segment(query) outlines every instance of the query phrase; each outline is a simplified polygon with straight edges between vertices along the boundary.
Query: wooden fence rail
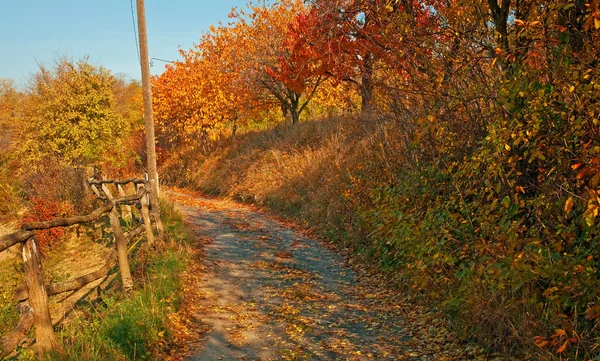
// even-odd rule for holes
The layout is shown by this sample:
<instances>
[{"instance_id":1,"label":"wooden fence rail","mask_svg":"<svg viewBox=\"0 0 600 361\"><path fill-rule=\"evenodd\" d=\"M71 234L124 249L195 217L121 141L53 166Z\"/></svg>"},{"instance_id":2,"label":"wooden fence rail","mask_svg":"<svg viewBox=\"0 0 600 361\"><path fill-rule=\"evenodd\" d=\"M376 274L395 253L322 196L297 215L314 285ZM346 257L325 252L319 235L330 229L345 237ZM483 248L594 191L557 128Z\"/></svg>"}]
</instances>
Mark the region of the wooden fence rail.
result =
<instances>
[{"instance_id":1,"label":"wooden fence rail","mask_svg":"<svg viewBox=\"0 0 600 361\"><path fill-rule=\"evenodd\" d=\"M49 221L23 223L18 231L0 238L0 253L20 242L22 246L26 285L16 288L15 297L20 315L20 319L16 328L12 333L0 341L0 358L4 357L14 350L33 326L35 333L37 351L41 353L52 350L60 351L53 328L49 310L48 297L59 294L78 290L90 283L107 276L114 265L118 262L123 292L127 293L134 287L128 261L127 246L131 240L145 231L148 244L154 241L153 229L149 214L149 200L146 181L137 179L120 180L90 180L88 183L98 198L104 201L103 205L86 215L54 219ZM42 264L35 236L37 231L55 228L95 222L108 213L112 232L115 238L115 249L110 253L102 266L97 270L65 282L45 284ZM122 213L124 218L128 217L133 220L131 209L132 204L138 205L143 223L129 233L123 233L118 210L119 206L125 207ZM130 183L134 185L136 193L131 195L125 195L123 186ZM120 197L114 197L106 185L114 184Z\"/></svg>"}]
</instances>

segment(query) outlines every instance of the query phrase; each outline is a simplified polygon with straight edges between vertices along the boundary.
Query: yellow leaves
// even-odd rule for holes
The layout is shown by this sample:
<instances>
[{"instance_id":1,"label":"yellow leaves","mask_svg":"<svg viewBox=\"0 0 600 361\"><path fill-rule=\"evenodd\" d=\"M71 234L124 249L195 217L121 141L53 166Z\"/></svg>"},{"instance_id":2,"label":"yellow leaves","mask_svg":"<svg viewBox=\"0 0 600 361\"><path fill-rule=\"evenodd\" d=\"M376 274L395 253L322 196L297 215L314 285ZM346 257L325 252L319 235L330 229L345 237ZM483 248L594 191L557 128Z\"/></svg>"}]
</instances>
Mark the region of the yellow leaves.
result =
<instances>
[{"instance_id":1,"label":"yellow leaves","mask_svg":"<svg viewBox=\"0 0 600 361\"><path fill-rule=\"evenodd\" d=\"M598 0L594 0L589 3L585 5L589 8L589 13L590 13L589 17L585 23L584 25L584 29L589 30L593 23L593 25L596 30L600 29L600 10L598 9L598 5L599 1Z\"/></svg>"},{"instance_id":2,"label":"yellow leaves","mask_svg":"<svg viewBox=\"0 0 600 361\"><path fill-rule=\"evenodd\" d=\"M555 338L568 335L564 329L556 329L554 334L550 337L553 338Z\"/></svg>"},{"instance_id":3,"label":"yellow leaves","mask_svg":"<svg viewBox=\"0 0 600 361\"><path fill-rule=\"evenodd\" d=\"M498 57L495 57L492 61L491 66L493 69L498 59Z\"/></svg>"},{"instance_id":4,"label":"yellow leaves","mask_svg":"<svg viewBox=\"0 0 600 361\"><path fill-rule=\"evenodd\" d=\"M553 294L559 290L559 288L557 287L550 287L544 291L542 295L547 298L550 298Z\"/></svg>"},{"instance_id":5,"label":"yellow leaves","mask_svg":"<svg viewBox=\"0 0 600 361\"><path fill-rule=\"evenodd\" d=\"M573 198L572 196L565 202L564 211L565 209L565 214L568 215L570 214L573 207Z\"/></svg>"},{"instance_id":6,"label":"yellow leaves","mask_svg":"<svg viewBox=\"0 0 600 361\"><path fill-rule=\"evenodd\" d=\"M588 204L588 208L583 215L586 223L591 228L594 224L599 212L598 204L596 204L589 202Z\"/></svg>"}]
</instances>

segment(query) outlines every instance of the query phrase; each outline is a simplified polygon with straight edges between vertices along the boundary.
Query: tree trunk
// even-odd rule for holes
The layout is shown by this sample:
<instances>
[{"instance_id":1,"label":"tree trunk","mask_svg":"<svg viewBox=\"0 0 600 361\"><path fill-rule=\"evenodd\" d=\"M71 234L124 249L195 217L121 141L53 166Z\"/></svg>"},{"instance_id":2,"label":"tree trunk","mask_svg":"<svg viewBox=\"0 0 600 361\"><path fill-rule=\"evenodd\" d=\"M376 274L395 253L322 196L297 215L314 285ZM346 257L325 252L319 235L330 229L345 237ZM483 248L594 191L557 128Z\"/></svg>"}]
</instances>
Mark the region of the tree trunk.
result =
<instances>
[{"instance_id":1,"label":"tree trunk","mask_svg":"<svg viewBox=\"0 0 600 361\"><path fill-rule=\"evenodd\" d=\"M291 114L292 120L292 124L295 125L299 123L299 117L300 115L297 109L292 109Z\"/></svg>"},{"instance_id":2,"label":"tree trunk","mask_svg":"<svg viewBox=\"0 0 600 361\"><path fill-rule=\"evenodd\" d=\"M285 107L289 112L291 116L292 120L292 124L295 125L299 123L299 117L301 112L300 109L300 100L301 94L289 89L287 91L287 100L289 100Z\"/></svg>"},{"instance_id":3,"label":"tree trunk","mask_svg":"<svg viewBox=\"0 0 600 361\"><path fill-rule=\"evenodd\" d=\"M364 58L362 75L361 84L360 91L361 89L361 116L368 116L372 114L373 110L373 54L369 51Z\"/></svg>"},{"instance_id":4,"label":"tree trunk","mask_svg":"<svg viewBox=\"0 0 600 361\"><path fill-rule=\"evenodd\" d=\"M497 41L498 45L504 52L508 52L510 50L508 36L508 19L511 1L512 0L503 0L499 6L498 4L498 0L488 0L489 5L493 20L495 29L499 35Z\"/></svg>"},{"instance_id":5,"label":"tree trunk","mask_svg":"<svg viewBox=\"0 0 600 361\"><path fill-rule=\"evenodd\" d=\"M38 249L35 239L31 236L25 243L23 247L23 259L25 267L25 277L29 298L29 302L33 310L33 316L35 328L36 346L37 352L41 353L60 350L60 348L53 330L48 303L48 297L44 283L42 266Z\"/></svg>"}]
</instances>

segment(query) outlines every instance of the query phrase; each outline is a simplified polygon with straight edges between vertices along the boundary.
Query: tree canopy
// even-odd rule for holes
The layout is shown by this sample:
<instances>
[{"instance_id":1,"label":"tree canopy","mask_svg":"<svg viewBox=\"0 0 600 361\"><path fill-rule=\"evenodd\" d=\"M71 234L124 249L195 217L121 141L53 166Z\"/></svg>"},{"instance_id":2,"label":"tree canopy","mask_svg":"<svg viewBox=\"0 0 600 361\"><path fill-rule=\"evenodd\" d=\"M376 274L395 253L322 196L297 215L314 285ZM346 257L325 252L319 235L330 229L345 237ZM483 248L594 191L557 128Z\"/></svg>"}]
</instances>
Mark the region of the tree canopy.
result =
<instances>
[{"instance_id":1,"label":"tree canopy","mask_svg":"<svg viewBox=\"0 0 600 361\"><path fill-rule=\"evenodd\" d=\"M124 115L131 117L139 117L139 111L126 108L125 99L115 99L115 90L119 85L116 78L105 68L91 64L85 59L74 62L62 57L53 67L41 66L39 72L34 75L27 93L23 110L26 121L23 152L31 161L52 156L68 164L79 166L99 164L109 155L120 149L124 137L132 131L132 119L124 120ZM122 83L120 88L126 88Z\"/></svg>"}]
</instances>

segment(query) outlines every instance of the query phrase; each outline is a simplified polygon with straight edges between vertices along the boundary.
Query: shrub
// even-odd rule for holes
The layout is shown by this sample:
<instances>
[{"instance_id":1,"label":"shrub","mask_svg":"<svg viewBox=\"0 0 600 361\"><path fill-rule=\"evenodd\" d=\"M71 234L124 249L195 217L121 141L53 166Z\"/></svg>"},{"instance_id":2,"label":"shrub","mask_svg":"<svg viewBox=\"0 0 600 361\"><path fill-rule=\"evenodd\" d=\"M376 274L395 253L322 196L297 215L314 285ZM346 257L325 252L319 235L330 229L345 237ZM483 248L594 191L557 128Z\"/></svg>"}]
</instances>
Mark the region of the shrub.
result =
<instances>
[{"instance_id":1,"label":"shrub","mask_svg":"<svg viewBox=\"0 0 600 361\"><path fill-rule=\"evenodd\" d=\"M71 215L73 211L73 207L71 203L66 201L63 202L43 199L38 197L31 197L32 209L29 215L23 218L22 223L52 220L58 218L63 218ZM57 227L49 229L37 231L36 238L41 252L44 253L56 246L65 234L65 229L61 227Z\"/></svg>"}]
</instances>

